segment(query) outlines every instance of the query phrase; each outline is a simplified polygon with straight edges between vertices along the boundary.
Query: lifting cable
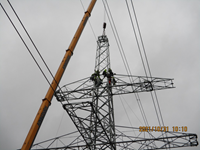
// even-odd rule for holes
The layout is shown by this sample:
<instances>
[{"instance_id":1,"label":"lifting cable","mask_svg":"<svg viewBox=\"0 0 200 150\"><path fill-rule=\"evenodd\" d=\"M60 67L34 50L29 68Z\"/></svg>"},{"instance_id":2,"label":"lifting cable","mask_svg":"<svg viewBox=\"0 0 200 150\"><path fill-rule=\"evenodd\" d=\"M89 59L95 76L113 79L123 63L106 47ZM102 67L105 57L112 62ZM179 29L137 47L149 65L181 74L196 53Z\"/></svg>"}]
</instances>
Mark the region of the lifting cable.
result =
<instances>
[{"instance_id":1,"label":"lifting cable","mask_svg":"<svg viewBox=\"0 0 200 150\"><path fill-rule=\"evenodd\" d=\"M117 45L120 52L120 54L122 58L124 65L128 75L129 75L129 79L131 83L133 83L133 79L130 77L131 73L126 57L121 43L116 27L111 13L109 6L107 2L107 0L105 0L105 2L102 0L109 22L111 26L111 28L113 32ZM142 106L139 105L142 105L141 102L140 103L137 101L141 101L140 100L139 95L138 93L134 93L136 99L140 109L140 111L142 115L145 125L148 126L148 124L147 119ZM108 7L108 12L107 10ZM107 9L106 7L107 5Z\"/></svg>"}]
</instances>

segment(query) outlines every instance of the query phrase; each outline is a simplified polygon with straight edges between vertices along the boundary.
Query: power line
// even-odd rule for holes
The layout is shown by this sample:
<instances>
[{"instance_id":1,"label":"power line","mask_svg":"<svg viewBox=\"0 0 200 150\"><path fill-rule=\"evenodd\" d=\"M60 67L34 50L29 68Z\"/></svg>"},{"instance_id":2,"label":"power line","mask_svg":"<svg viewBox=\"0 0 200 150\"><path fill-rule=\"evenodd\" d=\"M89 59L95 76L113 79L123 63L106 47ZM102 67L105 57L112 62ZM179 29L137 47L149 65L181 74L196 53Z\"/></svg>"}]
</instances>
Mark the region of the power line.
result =
<instances>
[{"instance_id":1,"label":"power line","mask_svg":"<svg viewBox=\"0 0 200 150\"><path fill-rule=\"evenodd\" d=\"M119 96L119 97L125 112L131 126L132 128L133 126L130 119L126 110L123 102L120 95ZM134 129L133 131L136 137L136 135Z\"/></svg>"},{"instance_id":2,"label":"power line","mask_svg":"<svg viewBox=\"0 0 200 150\"><path fill-rule=\"evenodd\" d=\"M140 38L140 41L142 45L143 53L144 53L144 57L145 57L146 62L148 70L151 79L152 78L152 74L151 74L150 66L147 57L146 51L144 46L144 42L143 42L142 35L141 35L141 32L139 26L138 20L136 15L135 8L134 8L133 1L131 0L131 5L132 5L133 13L134 13L134 17L136 22L137 29L139 33L139 38ZM163 121L163 117L162 116L161 110L159 105L158 98L155 90L153 90L154 91L155 98L157 103L157 107L158 107L158 112L157 112L156 103L155 103L154 96L153 95L152 92L150 92L154 106L156 112L157 118L160 126L161 126L160 119L161 119L161 121L164 127L164 121ZM131 17L131 14L129 9L129 7L127 2L127 0L126 0L127 8L128 8L129 16L130 16L130 19L132 24L133 30L134 30L135 38L136 38L137 43L140 54L143 63L144 70L147 77L147 72L144 64L143 56L142 56L142 53L141 53L140 46L137 38L137 35L133 24L132 17ZM159 115L160 115L160 119L159 119ZM158 112L159 112L159 115L158 115ZM167 135L166 136L167 136ZM168 139L167 139L168 140Z\"/></svg>"},{"instance_id":3,"label":"power line","mask_svg":"<svg viewBox=\"0 0 200 150\"><path fill-rule=\"evenodd\" d=\"M128 75L131 75L131 72L126 58L121 42L116 28L111 12L108 4L107 1L106 2L109 12L111 18L111 22L105 5L104 3L104 5L108 18L112 28L113 33L115 37L116 42L118 46L122 59L124 63L124 65L126 69ZM145 113L144 114L144 109L143 111L141 106L139 106L140 105L142 105L141 102L140 103L138 102L139 100L140 102L139 94L134 94L137 101L139 107L140 109L140 111L142 115L145 125L148 125ZM133 82L133 80L130 76L129 78L130 82ZM112 24L113 23L114 28L113 30ZM115 34L116 31L116 36ZM134 91L133 87L132 88ZM118 42L119 40L119 44Z\"/></svg>"},{"instance_id":4,"label":"power line","mask_svg":"<svg viewBox=\"0 0 200 150\"><path fill-rule=\"evenodd\" d=\"M48 70L53 79L57 85L59 89L61 89L58 83L55 79L51 71L43 58L35 44L29 34L22 22L16 12L13 7L9 1L10 0L7 0L9 4L16 16L18 20L22 26L24 30L29 38L29 39L33 45L40 57ZM55 93L55 90L57 89L53 89L53 88L46 76L42 70L40 66L39 67L39 68L47 81L50 86ZM29 48L29 52L34 59L35 63L36 61L37 66L39 65L31 52ZM19 33L18 35L20 35ZM23 43L25 43L24 41ZM15 28L16 30L16 27Z\"/></svg>"},{"instance_id":5,"label":"power line","mask_svg":"<svg viewBox=\"0 0 200 150\"><path fill-rule=\"evenodd\" d=\"M139 26L138 20L136 15L135 8L134 9L133 1L131 0L131 2L134 14L137 26L140 38L144 53L147 65L149 72L151 78L152 76L151 72L150 67L147 56L146 51L143 40ZM160 108L157 96L155 89L154 92L158 106L160 113L161 119L164 127L164 123Z\"/></svg>"},{"instance_id":6,"label":"power line","mask_svg":"<svg viewBox=\"0 0 200 150\"><path fill-rule=\"evenodd\" d=\"M102 0L104 5L105 10L108 17L109 23L110 21L111 28L113 32L118 48L120 52L120 54L122 58L124 65L128 75L131 75L131 72L126 58L121 42L116 28L111 12L109 6L107 2L107 0L105 0L105 2ZM144 110L141 109L144 107L140 106L139 106L140 110L141 113L144 121L145 125L149 125L148 124L145 113L144 114ZM139 104L138 100L139 102L140 100L138 92L136 95L136 93L134 94L138 104L139 105L142 105L141 101ZM130 82L132 83L134 82L132 78L130 76L129 78ZM106 7L107 4L108 10L108 12L106 8ZM133 87L132 88L134 91ZM110 18L109 16L110 14ZM106 5L105 4L106 2Z\"/></svg>"},{"instance_id":7,"label":"power line","mask_svg":"<svg viewBox=\"0 0 200 150\"><path fill-rule=\"evenodd\" d=\"M142 123L133 110L127 102L128 101L124 100L127 105L132 112L139 121L141 123L142 125Z\"/></svg>"},{"instance_id":8,"label":"power line","mask_svg":"<svg viewBox=\"0 0 200 150\"><path fill-rule=\"evenodd\" d=\"M148 77L147 74L146 68L144 62L143 56L142 55L141 50L137 36L135 28L133 22L131 14L127 0L126 1L126 3L127 7L131 22L134 33L136 40L139 52L140 52L140 55L144 69L146 77ZM156 113L157 118L160 126L161 126L160 120L156 107L154 99L152 93L151 94L151 95L153 102ZM137 27L139 31L139 26L137 22ZM136 16L135 11L134 11L135 17L136 19ZM141 33L140 36L141 41L142 41L141 37ZM147 61L147 56L146 58L146 63ZM134 9L134 8L133 6L133 11ZM143 47L144 49L144 44ZM151 78L151 73L150 76Z\"/></svg>"},{"instance_id":9,"label":"power line","mask_svg":"<svg viewBox=\"0 0 200 150\"><path fill-rule=\"evenodd\" d=\"M27 49L33 59L41 72L45 78L46 80L53 90L54 90L52 86L51 85L51 84L48 79L47 77L40 66L35 58L27 45L22 37L14 24L8 14L4 8L0 2L0 4L4 12L11 23L18 35Z\"/></svg>"},{"instance_id":10,"label":"power line","mask_svg":"<svg viewBox=\"0 0 200 150\"><path fill-rule=\"evenodd\" d=\"M112 24L112 22L109 16L107 9L103 0L102 1L104 6L108 19L111 26L112 31L117 44L120 54L122 58L123 63L128 74L129 74L128 69L125 62L124 57L122 54L122 52L119 44L118 41L116 34L114 30L114 28Z\"/></svg>"},{"instance_id":11,"label":"power line","mask_svg":"<svg viewBox=\"0 0 200 150\"><path fill-rule=\"evenodd\" d=\"M127 1L127 0L126 1L126 3L128 11L130 18L132 26L136 40L136 41L139 51L142 62L145 74L147 76L146 68L144 62L141 51L139 44L139 43L136 32L133 22L130 11Z\"/></svg>"},{"instance_id":12,"label":"power line","mask_svg":"<svg viewBox=\"0 0 200 150\"><path fill-rule=\"evenodd\" d=\"M33 45L35 49L39 55L42 61L46 67L53 79L55 81L59 88L60 88L57 81L55 79L50 69L46 63L44 59L36 46L29 34L22 22L18 15L17 14L15 10L9 1L10 0L7 0L9 4L17 18L23 28L27 35ZM55 93L56 88L55 90L52 88Z\"/></svg>"},{"instance_id":13,"label":"power line","mask_svg":"<svg viewBox=\"0 0 200 150\"><path fill-rule=\"evenodd\" d=\"M131 2L133 10L137 25L139 34L141 41L144 53L148 68L150 76L151 78L152 76L149 63L147 57L146 51L142 37L141 32L139 26L138 20L136 14L133 3L133 1L131 0ZM161 119L164 127L164 123L162 115L159 104L157 94L155 90L154 91L154 92L158 106L160 113Z\"/></svg>"},{"instance_id":14,"label":"power line","mask_svg":"<svg viewBox=\"0 0 200 150\"><path fill-rule=\"evenodd\" d=\"M111 19L113 23L114 29L116 33L117 38L119 43L120 49L123 55L125 62L126 67L127 65L127 72L130 76L132 74L129 67L128 62L126 58L126 55L125 55L123 47L120 39L115 25L111 12L109 6L107 2L107 0L105 0L106 4L108 8L109 13L111 17Z\"/></svg>"},{"instance_id":15,"label":"power line","mask_svg":"<svg viewBox=\"0 0 200 150\"><path fill-rule=\"evenodd\" d=\"M31 51L20 34L16 27L12 21L8 14L4 8L0 2L0 4L4 12L13 26L18 35L27 49L33 59L41 72L50 86L55 93L55 90L57 90L53 88L47 77L40 66L37 61L33 55ZM47 68L49 72L53 78L53 79L56 83L57 84L59 89L61 89L54 77L48 66L44 60L42 56L36 46L28 33L23 24L19 18L16 12L9 1L8 2L10 5L12 9L17 17L23 28L28 36L30 40L34 46L36 50L40 56L40 57Z\"/></svg>"},{"instance_id":16,"label":"power line","mask_svg":"<svg viewBox=\"0 0 200 150\"><path fill-rule=\"evenodd\" d=\"M133 22L131 15L131 14L128 4L127 0L126 1L126 3L128 11L132 26L136 40L138 48L142 62L146 77L148 77L147 74L146 68L144 62L140 47L136 32ZM154 106L157 118L160 126L161 126L160 120L158 114L155 103L152 93L151 94L151 95Z\"/></svg>"},{"instance_id":17,"label":"power line","mask_svg":"<svg viewBox=\"0 0 200 150\"><path fill-rule=\"evenodd\" d=\"M97 38L95 37L97 37L95 33L91 23L89 18L88 22L89 20L90 27L93 33L95 40L96 42L97 40ZM84 4L83 6L82 0L80 0L83 10L85 11Z\"/></svg>"}]
</instances>

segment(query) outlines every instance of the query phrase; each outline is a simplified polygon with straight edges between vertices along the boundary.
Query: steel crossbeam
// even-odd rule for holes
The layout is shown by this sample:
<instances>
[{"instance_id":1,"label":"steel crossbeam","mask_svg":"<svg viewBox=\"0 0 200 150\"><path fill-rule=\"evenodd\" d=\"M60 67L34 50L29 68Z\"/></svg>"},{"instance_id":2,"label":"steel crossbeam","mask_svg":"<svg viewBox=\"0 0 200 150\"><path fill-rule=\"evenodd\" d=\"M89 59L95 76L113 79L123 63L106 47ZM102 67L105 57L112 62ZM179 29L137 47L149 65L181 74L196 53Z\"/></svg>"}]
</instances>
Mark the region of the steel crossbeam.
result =
<instances>
[{"instance_id":1,"label":"steel crossbeam","mask_svg":"<svg viewBox=\"0 0 200 150\"><path fill-rule=\"evenodd\" d=\"M147 92L155 90L160 90L174 88L173 79L165 78L148 77L140 76L135 76L119 75L115 75L116 85L108 85L113 88L112 89L112 95L117 95L134 93L141 92ZM89 77L82 80L77 81L70 84L68 84L62 87L62 89L57 91L56 93L56 97L58 101L66 101L75 100L86 99L90 99L93 97L92 93L97 88L93 86L93 82L90 81ZM107 86L107 82L103 82L103 84L98 87L99 91L101 91L99 95L98 96L100 97L109 96L105 94L105 90ZM80 81L84 83L78 84ZM133 82L130 82L130 77ZM74 90L69 90L72 89L73 86Z\"/></svg>"},{"instance_id":2,"label":"steel crossbeam","mask_svg":"<svg viewBox=\"0 0 200 150\"><path fill-rule=\"evenodd\" d=\"M151 136L154 138L148 138L143 136L142 133L138 133L138 135L136 136L130 136L126 135L120 131L119 131L116 126L117 131L116 135L116 139L115 143L118 150L125 150L123 149L130 150L136 150L165 149L173 148L188 147L193 147L198 145L197 139L197 135L195 134L188 133L170 132L160 132L159 136L155 137L156 136ZM88 150L89 148L87 144L84 144L83 140L79 140L78 142L73 142L65 146L56 147L48 147L48 150L64 150L68 149L79 150L87 149ZM47 142L52 143L59 141L57 140L61 141L63 139L61 138L66 139L68 135L66 136L57 137L54 139L52 139ZM102 143L96 143L97 148L98 147L103 147L103 145L108 145L111 143L109 142L104 142ZM34 145L34 147L39 146L43 147L41 145L48 141L44 141ZM153 135L155 133L147 133L145 134L149 134ZM164 134L168 135L163 137L163 133ZM140 130L136 128L135 128L135 130ZM44 147L43 149L40 150L44 150ZM80 138L80 136L77 137ZM41 149L36 149L39 150Z\"/></svg>"}]
</instances>

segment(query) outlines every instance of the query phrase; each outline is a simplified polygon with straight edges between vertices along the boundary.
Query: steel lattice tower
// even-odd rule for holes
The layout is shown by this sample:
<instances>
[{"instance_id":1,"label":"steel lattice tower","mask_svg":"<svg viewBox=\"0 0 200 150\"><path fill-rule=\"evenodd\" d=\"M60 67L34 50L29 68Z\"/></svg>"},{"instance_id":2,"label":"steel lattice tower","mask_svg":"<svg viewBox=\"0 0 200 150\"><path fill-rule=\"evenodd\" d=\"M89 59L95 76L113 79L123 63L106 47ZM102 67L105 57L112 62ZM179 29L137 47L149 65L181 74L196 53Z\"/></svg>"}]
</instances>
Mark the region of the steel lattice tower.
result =
<instances>
[{"instance_id":1,"label":"steel lattice tower","mask_svg":"<svg viewBox=\"0 0 200 150\"><path fill-rule=\"evenodd\" d=\"M104 89L100 89L94 85L95 89L94 87L92 102L95 110L95 113L90 114L93 116L94 120L94 126L91 121L91 125L93 128L91 134L93 134L93 138L94 138L93 142L96 144L101 141L105 141L105 142L109 141L110 145L108 146L109 145L105 146L111 149L116 149L115 140L115 132L114 113L113 104L112 87L109 83L108 78L104 77L101 82L106 85ZM98 37L97 46L96 56L95 65L95 71L99 71L100 75L101 73L102 75L104 70L108 70L111 68L110 63L109 42L107 37L104 33L103 35ZM100 149L95 146L94 145L94 149ZM97 124L100 120L101 124ZM100 96L100 95L105 95L101 97Z\"/></svg>"},{"instance_id":2,"label":"steel lattice tower","mask_svg":"<svg viewBox=\"0 0 200 150\"><path fill-rule=\"evenodd\" d=\"M136 76L113 74L110 76L105 76L104 71L107 70L107 74L111 67L110 62L109 42L107 37L105 34L105 24L104 26L104 30L102 35L98 37L96 53L94 73L99 80L94 80L90 77L85 78L65 85L60 89L56 91L55 96L58 101L62 103L64 109L68 114L78 131L79 135L68 144L67 145L63 144L62 139L66 139L70 135L76 134L78 132L74 132L42 142L32 145L35 147L50 142L46 149L51 150L57 149L62 150L70 149L77 150L121 150L125 149L132 150L138 149L142 150L157 149L166 149L182 147L194 146L198 145L196 134L186 133L176 133L168 131L153 135L155 131L148 132L139 132L139 128L119 126L115 124L114 115L113 96L118 95L145 92L150 92L154 90L160 90L174 88L173 79L152 77ZM119 130L122 128L134 130L135 136L126 134ZM57 140L64 146L56 147L51 147ZM133 82L130 83L130 76ZM149 138L146 137L150 134Z\"/></svg>"}]
</instances>

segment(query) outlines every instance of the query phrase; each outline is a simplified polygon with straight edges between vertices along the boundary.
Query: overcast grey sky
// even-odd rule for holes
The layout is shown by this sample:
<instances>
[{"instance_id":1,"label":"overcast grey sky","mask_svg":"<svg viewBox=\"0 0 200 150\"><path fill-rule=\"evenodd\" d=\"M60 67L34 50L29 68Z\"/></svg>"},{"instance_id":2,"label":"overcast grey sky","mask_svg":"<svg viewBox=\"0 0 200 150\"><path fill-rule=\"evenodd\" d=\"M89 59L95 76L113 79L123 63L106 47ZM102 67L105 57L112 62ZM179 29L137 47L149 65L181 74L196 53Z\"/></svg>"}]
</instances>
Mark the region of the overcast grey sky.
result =
<instances>
[{"instance_id":1,"label":"overcast grey sky","mask_svg":"<svg viewBox=\"0 0 200 150\"><path fill-rule=\"evenodd\" d=\"M172 126L188 126L188 133L196 133L200 138L200 108L200 97L199 93L200 87L200 71L199 67L200 45L200 0L133 0L149 62L153 77L174 78L175 88L168 90L158 91L157 93L165 125L172 129ZM49 86L36 65L1 8L0 13L0 100L0 149L5 150L17 149L21 147L30 128L34 118L47 91ZM36 0L9 0L12 4L31 36L54 75L72 38L82 18L84 11L80 1L65 0ZM88 23L83 32L64 75L60 83L60 87L65 84L91 75L94 69L96 49L96 40ZM125 1L121 0L109 0L108 2L130 67L133 75L144 75L143 69L135 39L132 29ZM49 109L36 139L36 143L71 131L75 129L71 121L58 102L53 97L52 104ZM106 17L107 25L106 33L109 39L110 44L111 64L113 71L119 74L126 74L126 72L109 23ZM102 2L99 0L94 7L90 20L96 36L102 35L102 26L104 19L104 10ZM0 0L13 21L22 35L50 81L53 80L43 65L26 35L8 4L6 0ZM156 119L152 101L149 94L140 94L142 103L148 119L151 126L159 125ZM127 104L128 104L139 118L141 116L134 96L123 96L126 101L124 104L131 120L133 126L138 127L141 125L131 111ZM131 126L120 101L117 97L114 103L117 124ZM85 8L87 8L90 0L82 0ZM197 150L200 146L192 148L185 148L188 150Z\"/></svg>"}]
</instances>

